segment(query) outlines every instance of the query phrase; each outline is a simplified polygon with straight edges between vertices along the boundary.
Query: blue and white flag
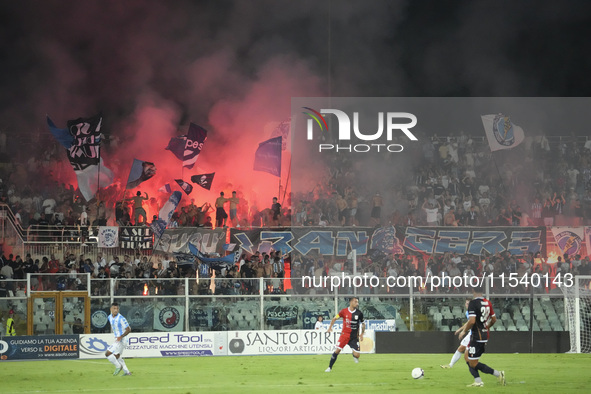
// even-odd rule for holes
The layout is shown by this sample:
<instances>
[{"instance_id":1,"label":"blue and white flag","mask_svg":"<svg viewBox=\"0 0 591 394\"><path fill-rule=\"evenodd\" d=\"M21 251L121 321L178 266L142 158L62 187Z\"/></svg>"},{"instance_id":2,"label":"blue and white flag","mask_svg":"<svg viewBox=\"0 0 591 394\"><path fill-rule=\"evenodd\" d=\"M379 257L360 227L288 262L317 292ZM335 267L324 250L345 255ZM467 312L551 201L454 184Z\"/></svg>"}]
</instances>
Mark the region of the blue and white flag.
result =
<instances>
[{"instance_id":1,"label":"blue and white flag","mask_svg":"<svg viewBox=\"0 0 591 394\"><path fill-rule=\"evenodd\" d=\"M282 137L279 136L260 143L255 155L253 170L265 172L281 178L281 166L282 144Z\"/></svg>"},{"instance_id":2,"label":"blue and white flag","mask_svg":"<svg viewBox=\"0 0 591 394\"><path fill-rule=\"evenodd\" d=\"M175 180L184 192L188 195L192 192L193 188L194 187L190 184L186 182L181 179L175 179Z\"/></svg>"},{"instance_id":3,"label":"blue and white flag","mask_svg":"<svg viewBox=\"0 0 591 394\"><path fill-rule=\"evenodd\" d=\"M173 192L172 191L170 184L166 184L157 190L160 192L169 193Z\"/></svg>"},{"instance_id":4,"label":"blue and white flag","mask_svg":"<svg viewBox=\"0 0 591 394\"><path fill-rule=\"evenodd\" d=\"M193 266L195 262L196 257L192 254L191 253L173 252L173 255L179 267L189 265Z\"/></svg>"},{"instance_id":5,"label":"blue and white flag","mask_svg":"<svg viewBox=\"0 0 591 394\"><path fill-rule=\"evenodd\" d=\"M486 135L491 151L494 151L513 148L520 144L524 139L524 133L522 128L512 123L509 117L502 114L495 115L487 115L481 116Z\"/></svg>"},{"instance_id":6,"label":"blue and white flag","mask_svg":"<svg viewBox=\"0 0 591 394\"><path fill-rule=\"evenodd\" d=\"M291 117L279 123L273 131L270 137L274 137L281 136L282 138L282 151L290 150L288 144L290 140L291 123L292 121Z\"/></svg>"},{"instance_id":7,"label":"blue and white flag","mask_svg":"<svg viewBox=\"0 0 591 394\"><path fill-rule=\"evenodd\" d=\"M159 211L159 215L157 220L150 225L157 239L161 238L164 231L170 222L173 214L176 209L182 198L182 193L178 191L174 191L171 195L168 200Z\"/></svg>"},{"instance_id":8,"label":"blue and white flag","mask_svg":"<svg viewBox=\"0 0 591 394\"><path fill-rule=\"evenodd\" d=\"M231 243L227 244L224 244L222 248L223 248L223 250L230 252L234 251L235 248L237 244L235 243Z\"/></svg>"},{"instance_id":9,"label":"blue and white flag","mask_svg":"<svg viewBox=\"0 0 591 394\"><path fill-rule=\"evenodd\" d=\"M139 186L143 182L153 177L156 172L156 168L154 164L155 163L134 159L128 178L126 186L126 189L133 189Z\"/></svg>"},{"instance_id":10,"label":"blue and white flag","mask_svg":"<svg viewBox=\"0 0 591 394\"><path fill-rule=\"evenodd\" d=\"M90 118L80 118L68 121L66 129L61 129L57 127L49 117L47 117L47 123L50 130L56 139L66 150L69 161L73 168L76 174L80 191L84 198L89 202L96 194L99 187L107 187L113 183L114 176L111 170L105 166L100 155L102 115L99 114Z\"/></svg>"},{"instance_id":11,"label":"blue and white flag","mask_svg":"<svg viewBox=\"0 0 591 394\"><path fill-rule=\"evenodd\" d=\"M194 255L201 261L205 264L214 269L230 268L235 265L236 262L239 261L239 251L229 255L221 257L213 257L209 258L204 256L197 248L196 246L191 243L188 244L190 252Z\"/></svg>"},{"instance_id":12,"label":"blue and white flag","mask_svg":"<svg viewBox=\"0 0 591 394\"><path fill-rule=\"evenodd\" d=\"M171 138L166 149L171 151L178 159L183 161L183 167L193 168L198 156L203 148L205 140L207 139L207 130L191 122L187 135Z\"/></svg>"}]
</instances>

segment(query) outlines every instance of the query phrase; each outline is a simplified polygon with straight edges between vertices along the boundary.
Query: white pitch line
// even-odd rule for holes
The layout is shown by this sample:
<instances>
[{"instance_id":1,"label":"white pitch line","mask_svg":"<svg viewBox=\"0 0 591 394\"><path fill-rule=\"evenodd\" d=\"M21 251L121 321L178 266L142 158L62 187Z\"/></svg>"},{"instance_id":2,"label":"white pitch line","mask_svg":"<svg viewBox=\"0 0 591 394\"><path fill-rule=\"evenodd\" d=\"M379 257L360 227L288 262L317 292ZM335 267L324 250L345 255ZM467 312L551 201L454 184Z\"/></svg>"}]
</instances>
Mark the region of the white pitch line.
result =
<instances>
[{"instance_id":1,"label":"white pitch line","mask_svg":"<svg viewBox=\"0 0 591 394\"><path fill-rule=\"evenodd\" d=\"M109 364L105 357L105 361L107 361L107 363L103 362L87 360L73 360L75 359L63 360L64 361L77 362L97 364L108 366L110 366L110 362Z\"/></svg>"},{"instance_id":2,"label":"white pitch line","mask_svg":"<svg viewBox=\"0 0 591 394\"><path fill-rule=\"evenodd\" d=\"M142 390L161 390L165 389L170 390L182 390L203 388L210 387L217 387L215 383L210 385L200 385L188 386L168 387L164 386L158 387L141 387L125 388L121 387L117 388L117 391L128 391L141 389ZM45 390L20 391L16 392L6 392L6 394L50 393L88 392L112 391L112 388L95 388L91 389L81 389L59 390L55 390L51 391ZM349 384L339 383L326 384L326 388L340 386L383 386L391 383L353 383ZM311 387L311 385L295 384L277 384L273 385L265 385L261 387L300 387L302 388ZM240 384L235 387L238 388L261 388L260 384L245 385ZM316 384L313 387L322 387L322 385ZM134 378L125 378L129 380Z\"/></svg>"}]
</instances>

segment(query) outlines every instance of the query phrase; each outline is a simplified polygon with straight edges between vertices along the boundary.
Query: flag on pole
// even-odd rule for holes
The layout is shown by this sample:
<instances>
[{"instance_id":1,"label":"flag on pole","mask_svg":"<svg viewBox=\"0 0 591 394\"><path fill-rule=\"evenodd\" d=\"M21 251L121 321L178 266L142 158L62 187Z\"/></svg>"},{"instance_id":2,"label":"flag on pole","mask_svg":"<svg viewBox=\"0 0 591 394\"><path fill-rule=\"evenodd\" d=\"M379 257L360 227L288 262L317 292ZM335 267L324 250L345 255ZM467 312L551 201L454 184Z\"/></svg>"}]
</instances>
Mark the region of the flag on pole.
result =
<instances>
[{"instance_id":1,"label":"flag on pole","mask_svg":"<svg viewBox=\"0 0 591 394\"><path fill-rule=\"evenodd\" d=\"M240 254L240 250L222 257L207 257L202 253L199 250L193 243L188 243L189 251L201 261L205 264L214 269L230 268L235 265L237 261L239 261Z\"/></svg>"},{"instance_id":2,"label":"flag on pole","mask_svg":"<svg viewBox=\"0 0 591 394\"><path fill-rule=\"evenodd\" d=\"M156 172L156 168L154 164L155 163L134 159L128 178L126 189L132 189L137 187L143 182L153 177Z\"/></svg>"},{"instance_id":3,"label":"flag on pole","mask_svg":"<svg viewBox=\"0 0 591 394\"><path fill-rule=\"evenodd\" d=\"M182 193L178 191L174 191L171 195L168 200L159 211L158 219L150 225L154 233L158 239L160 239L165 229L168 225L176 208L180 202L182 198Z\"/></svg>"},{"instance_id":4,"label":"flag on pole","mask_svg":"<svg viewBox=\"0 0 591 394\"><path fill-rule=\"evenodd\" d=\"M260 143L255 155L254 166L254 171L260 171L265 172L281 178L281 165L282 143L282 137L279 136Z\"/></svg>"},{"instance_id":5,"label":"flag on pole","mask_svg":"<svg viewBox=\"0 0 591 394\"><path fill-rule=\"evenodd\" d=\"M198 156L202 149L205 141L207 138L207 130L191 122L187 135L180 136L171 138L166 149L171 151L178 159L183 161L183 167L193 168Z\"/></svg>"},{"instance_id":6,"label":"flag on pole","mask_svg":"<svg viewBox=\"0 0 591 394\"><path fill-rule=\"evenodd\" d=\"M167 193L171 193L172 191L170 184L166 184L157 190L160 192Z\"/></svg>"},{"instance_id":7,"label":"flag on pole","mask_svg":"<svg viewBox=\"0 0 591 394\"><path fill-rule=\"evenodd\" d=\"M96 194L99 187L106 187L112 184L114 176L111 170L105 166L100 155L102 113L90 118L80 118L73 120L67 121L67 129L61 129L56 126L51 119L47 116L47 123L50 130L56 139L66 150L69 161L76 174L78 183L78 187L84 198L89 202Z\"/></svg>"},{"instance_id":8,"label":"flag on pole","mask_svg":"<svg viewBox=\"0 0 591 394\"><path fill-rule=\"evenodd\" d=\"M282 136L282 151L289 150L288 143L290 139L289 135L291 130L291 122L292 121L291 117L279 123L275 128L269 137L275 137Z\"/></svg>"},{"instance_id":9,"label":"flag on pole","mask_svg":"<svg viewBox=\"0 0 591 394\"><path fill-rule=\"evenodd\" d=\"M203 174L195 175L191 177L191 181L196 184L208 190L212 189L211 188L215 173L211 173L207 174Z\"/></svg>"},{"instance_id":10,"label":"flag on pole","mask_svg":"<svg viewBox=\"0 0 591 394\"><path fill-rule=\"evenodd\" d=\"M175 179L175 180L186 194L188 195L192 192L193 188L192 185L186 182L181 179Z\"/></svg>"},{"instance_id":11,"label":"flag on pole","mask_svg":"<svg viewBox=\"0 0 591 394\"><path fill-rule=\"evenodd\" d=\"M495 115L487 115L481 116L486 135L491 151L494 151L513 148L520 144L524 139L524 133L522 128L512 123L509 117L502 114Z\"/></svg>"}]
</instances>

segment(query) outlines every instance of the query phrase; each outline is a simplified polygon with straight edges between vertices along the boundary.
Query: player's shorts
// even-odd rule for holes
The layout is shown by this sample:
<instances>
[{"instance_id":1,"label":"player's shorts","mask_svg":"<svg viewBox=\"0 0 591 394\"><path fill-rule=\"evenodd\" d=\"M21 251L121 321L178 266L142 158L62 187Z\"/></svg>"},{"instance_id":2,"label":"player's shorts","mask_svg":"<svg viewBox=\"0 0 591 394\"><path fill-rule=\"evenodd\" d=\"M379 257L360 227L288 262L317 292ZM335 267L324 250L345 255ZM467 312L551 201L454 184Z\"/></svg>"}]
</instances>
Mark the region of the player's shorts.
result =
<instances>
[{"instance_id":1,"label":"player's shorts","mask_svg":"<svg viewBox=\"0 0 591 394\"><path fill-rule=\"evenodd\" d=\"M123 340L114 342L108 347L107 351L111 352L113 354L117 355L121 355L125 349L127 345L127 341L128 340L124 339Z\"/></svg>"},{"instance_id":2,"label":"player's shorts","mask_svg":"<svg viewBox=\"0 0 591 394\"><path fill-rule=\"evenodd\" d=\"M237 209L230 209L230 219L233 220L237 217Z\"/></svg>"},{"instance_id":3,"label":"player's shorts","mask_svg":"<svg viewBox=\"0 0 591 394\"><path fill-rule=\"evenodd\" d=\"M358 352L360 348L360 345L358 337L356 335L353 339L348 335L341 335L339 338L338 345L337 343L337 348L342 349L347 345L352 349Z\"/></svg>"},{"instance_id":4,"label":"player's shorts","mask_svg":"<svg viewBox=\"0 0 591 394\"><path fill-rule=\"evenodd\" d=\"M460 346L468 347L470 343L471 339L471 331L469 331L467 335L463 338L460 344Z\"/></svg>"},{"instance_id":5,"label":"player's shorts","mask_svg":"<svg viewBox=\"0 0 591 394\"><path fill-rule=\"evenodd\" d=\"M472 341L469 345L467 349L468 349L468 359L471 360L476 360L480 358L485 351L486 342L482 342Z\"/></svg>"}]
</instances>

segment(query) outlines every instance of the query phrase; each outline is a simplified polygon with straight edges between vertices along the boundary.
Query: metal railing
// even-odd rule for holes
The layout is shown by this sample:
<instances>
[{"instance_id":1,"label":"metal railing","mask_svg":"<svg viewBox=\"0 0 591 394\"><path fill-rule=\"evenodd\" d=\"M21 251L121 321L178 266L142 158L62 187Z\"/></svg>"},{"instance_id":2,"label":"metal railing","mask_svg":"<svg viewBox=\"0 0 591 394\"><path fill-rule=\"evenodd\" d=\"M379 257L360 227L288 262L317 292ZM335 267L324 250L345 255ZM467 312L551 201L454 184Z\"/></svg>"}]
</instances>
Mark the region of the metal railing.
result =
<instances>
[{"instance_id":1,"label":"metal railing","mask_svg":"<svg viewBox=\"0 0 591 394\"><path fill-rule=\"evenodd\" d=\"M398 331L452 331L464 323L465 299L473 297L469 287L438 288L428 291L431 282L427 281L417 286L409 280L405 286L394 288L387 278L374 278L371 285L342 283L314 288L306 278L256 278L248 279L226 278L189 278L91 279L88 274L29 274L27 281L0 281L0 287L12 286L14 290L9 297L0 298L0 316L12 309L22 316L27 316L27 296L39 291L51 290L88 292L91 302L91 313L108 313L110 304L117 300L123 313L138 332L161 330L157 323L162 311L176 310L182 318L182 329L189 331L311 328L317 315L331 317L347 305L350 296L357 296L366 319L395 320ZM502 277L485 277L485 296L492 301L499 320L495 330L516 331L564 331L569 327L564 308L564 296L555 285L557 277L548 277L548 288L529 278L534 287L522 287L518 282L505 280L505 288L501 287ZM100 332L109 328L92 326L92 332ZM565 282L562 277L559 284L568 285L570 281Z\"/></svg>"},{"instance_id":2,"label":"metal railing","mask_svg":"<svg viewBox=\"0 0 591 394\"><path fill-rule=\"evenodd\" d=\"M24 254L24 245L23 230L9 207L5 204L0 204L0 238L3 244L8 244L12 249L13 254Z\"/></svg>"}]
</instances>

